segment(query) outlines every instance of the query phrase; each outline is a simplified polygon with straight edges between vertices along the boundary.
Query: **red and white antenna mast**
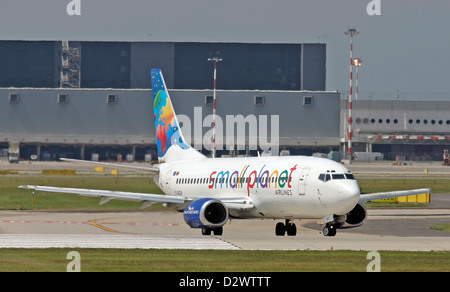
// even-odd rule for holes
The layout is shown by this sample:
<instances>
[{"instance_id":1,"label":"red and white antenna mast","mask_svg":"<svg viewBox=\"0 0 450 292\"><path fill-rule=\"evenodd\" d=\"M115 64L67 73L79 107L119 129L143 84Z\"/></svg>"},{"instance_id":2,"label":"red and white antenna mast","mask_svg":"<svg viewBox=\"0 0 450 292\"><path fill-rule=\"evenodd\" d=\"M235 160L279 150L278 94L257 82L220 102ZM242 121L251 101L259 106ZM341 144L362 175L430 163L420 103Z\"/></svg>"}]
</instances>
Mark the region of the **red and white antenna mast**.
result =
<instances>
[{"instance_id":1,"label":"red and white antenna mast","mask_svg":"<svg viewBox=\"0 0 450 292\"><path fill-rule=\"evenodd\" d=\"M349 106L348 127L348 158L351 162L352 158L352 138L353 134L352 125L352 100L353 72L353 37L360 33L354 28L349 28L345 34L350 36L351 43L350 44L350 78L349 99Z\"/></svg>"}]
</instances>

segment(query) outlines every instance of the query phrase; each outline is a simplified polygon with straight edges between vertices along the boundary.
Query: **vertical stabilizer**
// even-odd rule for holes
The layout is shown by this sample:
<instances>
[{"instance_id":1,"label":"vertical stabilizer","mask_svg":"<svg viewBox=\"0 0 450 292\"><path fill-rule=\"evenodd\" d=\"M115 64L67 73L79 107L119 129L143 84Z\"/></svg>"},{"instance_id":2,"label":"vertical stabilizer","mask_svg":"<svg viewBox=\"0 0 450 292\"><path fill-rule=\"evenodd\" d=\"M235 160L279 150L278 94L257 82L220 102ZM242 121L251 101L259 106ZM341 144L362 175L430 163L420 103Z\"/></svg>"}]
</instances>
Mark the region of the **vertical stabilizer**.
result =
<instances>
[{"instance_id":1,"label":"vertical stabilizer","mask_svg":"<svg viewBox=\"0 0 450 292\"><path fill-rule=\"evenodd\" d=\"M198 152L185 142L185 141L178 123L175 112L173 109L172 103L160 69L151 69L151 77L153 96L153 106L155 121L155 127L158 155L159 160L164 162L188 159L194 159L205 158L205 156Z\"/></svg>"}]
</instances>

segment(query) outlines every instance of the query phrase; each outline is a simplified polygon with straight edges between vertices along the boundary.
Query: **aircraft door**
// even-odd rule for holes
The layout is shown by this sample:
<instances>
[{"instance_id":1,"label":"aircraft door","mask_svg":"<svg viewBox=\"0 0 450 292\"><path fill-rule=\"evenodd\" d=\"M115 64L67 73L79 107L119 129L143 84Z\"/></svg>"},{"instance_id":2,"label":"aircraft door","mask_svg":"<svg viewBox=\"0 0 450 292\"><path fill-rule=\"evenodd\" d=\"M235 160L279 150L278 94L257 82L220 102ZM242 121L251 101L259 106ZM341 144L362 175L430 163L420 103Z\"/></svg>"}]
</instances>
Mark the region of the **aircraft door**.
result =
<instances>
[{"instance_id":1,"label":"aircraft door","mask_svg":"<svg viewBox=\"0 0 450 292\"><path fill-rule=\"evenodd\" d=\"M173 171L171 170L169 170L166 175L165 179L162 183L162 187L165 191L166 194L171 194L172 189L171 186L171 181L173 174L172 175Z\"/></svg>"},{"instance_id":2,"label":"aircraft door","mask_svg":"<svg viewBox=\"0 0 450 292\"><path fill-rule=\"evenodd\" d=\"M302 196L306 194L306 180L308 175L311 168L307 167L305 168L303 168L300 174L299 180L298 183L298 194Z\"/></svg>"}]
</instances>

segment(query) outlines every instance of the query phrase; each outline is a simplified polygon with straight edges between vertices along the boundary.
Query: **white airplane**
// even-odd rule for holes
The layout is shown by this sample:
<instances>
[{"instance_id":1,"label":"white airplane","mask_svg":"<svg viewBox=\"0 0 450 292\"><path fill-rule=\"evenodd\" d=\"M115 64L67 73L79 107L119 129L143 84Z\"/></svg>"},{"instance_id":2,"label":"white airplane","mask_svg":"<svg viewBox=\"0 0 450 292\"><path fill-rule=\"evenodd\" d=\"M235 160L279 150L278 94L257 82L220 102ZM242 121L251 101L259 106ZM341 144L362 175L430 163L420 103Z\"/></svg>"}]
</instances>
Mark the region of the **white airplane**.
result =
<instances>
[{"instance_id":1,"label":"white airplane","mask_svg":"<svg viewBox=\"0 0 450 292\"><path fill-rule=\"evenodd\" d=\"M153 167L126 166L132 168L146 169L152 173L157 184L165 194L136 193L87 189L63 188L58 187L26 185L18 188L61 193L73 193L85 196L101 197L100 204L104 204L114 199L136 201L142 202L144 208L158 202L184 213L185 222L192 228L202 228L202 235L222 235L223 227L230 217L242 219L256 218L267 219L285 219L277 224L274 232L279 236L288 235L295 236L297 231L294 219L319 219L323 225L323 235L334 236L337 228L349 228L361 226L367 218L367 211L362 202L378 199L430 192L430 189L420 189L382 193L362 194L356 180L349 170L340 164L328 159L300 156L259 157L245 158L207 158L185 142L177 120L161 70L154 68L151 72L159 164ZM121 164L101 163L101 164L125 167ZM68 161L81 161L70 159L64 159Z\"/></svg>"}]
</instances>

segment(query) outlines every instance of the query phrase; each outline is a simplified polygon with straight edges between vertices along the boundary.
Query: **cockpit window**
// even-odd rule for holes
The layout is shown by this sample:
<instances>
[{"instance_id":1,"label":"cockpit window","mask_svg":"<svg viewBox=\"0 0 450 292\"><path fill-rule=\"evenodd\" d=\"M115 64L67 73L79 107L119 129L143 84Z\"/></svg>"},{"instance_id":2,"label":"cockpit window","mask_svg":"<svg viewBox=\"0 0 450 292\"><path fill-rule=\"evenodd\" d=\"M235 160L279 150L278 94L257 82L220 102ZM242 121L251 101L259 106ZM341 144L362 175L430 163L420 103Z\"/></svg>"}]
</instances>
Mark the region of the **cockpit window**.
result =
<instances>
[{"instance_id":1,"label":"cockpit window","mask_svg":"<svg viewBox=\"0 0 450 292\"><path fill-rule=\"evenodd\" d=\"M349 173L348 173L344 175L346 176L346 178L350 180L355 180L354 175Z\"/></svg>"},{"instance_id":2,"label":"cockpit window","mask_svg":"<svg viewBox=\"0 0 450 292\"><path fill-rule=\"evenodd\" d=\"M319 180L326 182L330 180L331 179L330 174L320 174L319 176Z\"/></svg>"},{"instance_id":3,"label":"cockpit window","mask_svg":"<svg viewBox=\"0 0 450 292\"><path fill-rule=\"evenodd\" d=\"M339 174L334 172L330 174L328 173L323 173L319 175L318 179L321 181L326 182L332 179L335 180L344 180L346 179L351 180L355 180L354 175L349 173L343 174Z\"/></svg>"}]
</instances>

